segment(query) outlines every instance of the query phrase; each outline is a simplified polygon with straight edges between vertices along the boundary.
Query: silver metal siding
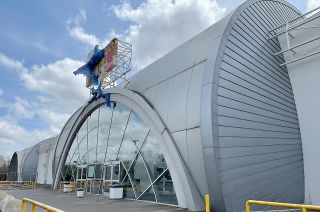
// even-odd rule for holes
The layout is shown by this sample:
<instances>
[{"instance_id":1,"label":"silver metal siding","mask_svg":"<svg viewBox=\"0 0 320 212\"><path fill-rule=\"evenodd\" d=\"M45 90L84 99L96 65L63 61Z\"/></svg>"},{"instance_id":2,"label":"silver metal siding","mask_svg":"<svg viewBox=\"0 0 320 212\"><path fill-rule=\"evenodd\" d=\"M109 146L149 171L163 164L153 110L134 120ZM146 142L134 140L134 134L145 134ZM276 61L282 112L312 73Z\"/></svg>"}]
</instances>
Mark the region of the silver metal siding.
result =
<instances>
[{"instance_id":1,"label":"silver metal siding","mask_svg":"<svg viewBox=\"0 0 320 212\"><path fill-rule=\"evenodd\" d=\"M280 51L280 45L276 39L267 42L270 29L289 19L298 15L297 11L280 1L264 0L266 1L251 1L246 3L247 7L238 10L238 12L230 23L231 29L225 34L225 38L220 48L223 52L218 70L216 68L217 86L217 101L216 110L217 120L215 126L218 137L214 141L216 159L223 196L226 211L244 211L245 201L249 199L254 199L276 201L303 202L304 198L304 187L303 162L301 145L300 132L294 99L289 77L286 68L278 65L283 62L283 58L274 57L273 53Z\"/></svg>"}]
</instances>

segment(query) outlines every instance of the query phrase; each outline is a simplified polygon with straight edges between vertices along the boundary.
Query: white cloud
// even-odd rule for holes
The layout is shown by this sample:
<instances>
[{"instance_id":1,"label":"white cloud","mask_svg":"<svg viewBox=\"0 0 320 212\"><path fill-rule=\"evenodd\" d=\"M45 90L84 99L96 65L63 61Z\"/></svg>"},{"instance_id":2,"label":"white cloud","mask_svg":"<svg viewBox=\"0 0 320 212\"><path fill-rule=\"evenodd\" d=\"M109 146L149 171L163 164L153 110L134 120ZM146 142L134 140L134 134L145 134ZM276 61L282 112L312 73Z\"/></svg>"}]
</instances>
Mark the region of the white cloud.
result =
<instances>
[{"instance_id":1,"label":"white cloud","mask_svg":"<svg viewBox=\"0 0 320 212\"><path fill-rule=\"evenodd\" d=\"M23 66L23 62L11 58L1 53L0 54L0 65L8 69L16 70L20 78L21 83L27 90L23 92L36 91L36 100L32 101L19 97L15 97L14 102L6 102L1 98L3 92L0 88L0 107L8 109L8 113L4 116L0 116L0 146L6 145L10 145L10 148L0 148L0 154L12 154L12 151L26 148L44 139L59 133L62 127L73 112L74 113L89 97L89 90L85 88L85 81L83 77L75 76L71 73L84 63L84 62L67 58L45 65L34 65L29 69ZM32 119L36 114L41 120L49 126L45 129L37 130L28 130L19 124L19 120ZM9 151L7 153L2 151Z\"/></svg>"},{"instance_id":2,"label":"white cloud","mask_svg":"<svg viewBox=\"0 0 320 212\"><path fill-rule=\"evenodd\" d=\"M80 9L77 15L73 18L71 18L66 21L67 27L68 33L69 31L69 36L75 39L76 40L81 42L89 46L90 47L94 47L95 45L99 45L100 42L98 38L93 34L87 33L81 26L81 24L85 23L87 20L86 12L84 9Z\"/></svg>"},{"instance_id":3,"label":"white cloud","mask_svg":"<svg viewBox=\"0 0 320 212\"><path fill-rule=\"evenodd\" d=\"M92 47L99 44L100 42L98 38L95 35L86 33L82 27L78 26L77 26L69 29L69 35L73 38L79 41Z\"/></svg>"},{"instance_id":4,"label":"white cloud","mask_svg":"<svg viewBox=\"0 0 320 212\"><path fill-rule=\"evenodd\" d=\"M23 62L18 60L15 60L7 56L0 52L0 66L5 67L5 68L17 71L20 71L25 72L27 69L23 66Z\"/></svg>"},{"instance_id":5,"label":"white cloud","mask_svg":"<svg viewBox=\"0 0 320 212\"><path fill-rule=\"evenodd\" d=\"M3 95L4 92L1 88L0 91L0 96Z\"/></svg>"},{"instance_id":6,"label":"white cloud","mask_svg":"<svg viewBox=\"0 0 320 212\"><path fill-rule=\"evenodd\" d=\"M227 9L219 6L215 0L175 0L177 1L164 0L160 1L156 0L148 0L136 8L133 8L130 3L126 1L120 5L114 6L112 8L117 17L123 20L129 21L133 24L129 26L125 35L125 40L133 44L133 49L134 61L140 68L146 66L174 48L181 44L208 27L221 18Z\"/></svg>"},{"instance_id":7,"label":"white cloud","mask_svg":"<svg viewBox=\"0 0 320 212\"><path fill-rule=\"evenodd\" d=\"M67 25L71 25L71 24L76 26L80 26L79 25L86 22L87 21L86 10L85 10L82 8L81 8L78 13L75 17L71 18L66 21Z\"/></svg>"},{"instance_id":8,"label":"white cloud","mask_svg":"<svg viewBox=\"0 0 320 212\"><path fill-rule=\"evenodd\" d=\"M68 58L57 61L53 63L46 65L36 65L31 68L30 71L26 72L21 75L21 78L25 86L28 90L37 91L41 93L39 100L41 103L45 104L47 108L58 111L68 113L73 112L86 101L89 97L89 91L85 87L84 77L78 76L74 76L72 72L85 63L80 61L79 61Z\"/></svg>"},{"instance_id":9,"label":"white cloud","mask_svg":"<svg viewBox=\"0 0 320 212\"><path fill-rule=\"evenodd\" d=\"M3 118L3 116L0 120L0 146L3 148L0 148L0 154L4 155L8 155L11 156L15 151L24 149L25 148L29 147L34 144L37 143L43 139L50 137L55 133L57 133L50 130L51 129L45 130L35 130L29 131L22 127L14 121L8 118Z\"/></svg>"},{"instance_id":10,"label":"white cloud","mask_svg":"<svg viewBox=\"0 0 320 212\"><path fill-rule=\"evenodd\" d=\"M320 0L308 0L307 7L308 11L309 11L318 7L320 7Z\"/></svg>"},{"instance_id":11,"label":"white cloud","mask_svg":"<svg viewBox=\"0 0 320 212\"><path fill-rule=\"evenodd\" d=\"M32 104L25 100L18 97L15 98L15 103L11 104L8 105L10 112L14 119L30 119L33 117L34 113L34 111L32 111L33 107Z\"/></svg>"}]
</instances>

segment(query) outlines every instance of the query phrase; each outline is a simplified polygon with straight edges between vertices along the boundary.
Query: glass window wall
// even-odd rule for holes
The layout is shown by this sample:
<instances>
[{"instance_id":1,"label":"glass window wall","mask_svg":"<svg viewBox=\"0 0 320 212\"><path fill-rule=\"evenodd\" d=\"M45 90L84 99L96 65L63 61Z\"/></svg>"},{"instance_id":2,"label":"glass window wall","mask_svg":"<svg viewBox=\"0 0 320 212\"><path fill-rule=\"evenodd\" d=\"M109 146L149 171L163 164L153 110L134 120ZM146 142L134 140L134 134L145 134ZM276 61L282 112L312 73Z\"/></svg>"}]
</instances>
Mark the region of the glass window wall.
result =
<instances>
[{"instance_id":1,"label":"glass window wall","mask_svg":"<svg viewBox=\"0 0 320 212\"><path fill-rule=\"evenodd\" d=\"M77 134L69 151L61 177L62 181L88 181L86 185L88 192L95 190L95 187L100 186L104 192L108 192L109 184L116 183L121 183L124 187L124 194L126 198L143 200L162 203L177 205L177 201L172 180L163 155L160 150L158 143L148 126L144 122L133 110L124 105L118 103L112 108L108 108L103 104L93 112L82 125Z\"/></svg>"}]
</instances>

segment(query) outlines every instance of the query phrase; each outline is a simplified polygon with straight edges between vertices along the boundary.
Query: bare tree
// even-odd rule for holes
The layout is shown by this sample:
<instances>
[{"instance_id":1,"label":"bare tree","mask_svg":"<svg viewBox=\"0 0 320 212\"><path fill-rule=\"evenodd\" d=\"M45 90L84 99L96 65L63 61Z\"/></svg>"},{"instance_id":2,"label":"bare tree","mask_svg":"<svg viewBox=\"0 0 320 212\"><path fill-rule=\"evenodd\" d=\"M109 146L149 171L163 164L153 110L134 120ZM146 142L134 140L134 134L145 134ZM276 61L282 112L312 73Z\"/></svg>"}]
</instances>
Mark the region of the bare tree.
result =
<instances>
[{"instance_id":1,"label":"bare tree","mask_svg":"<svg viewBox=\"0 0 320 212\"><path fill-rule=\"evenodd\" d=\"M9 156L6 156L0 155L0 180L3 181L7 179L7 174L9 170L9 167L11 159Z\"/></svg>"}]
</instances>

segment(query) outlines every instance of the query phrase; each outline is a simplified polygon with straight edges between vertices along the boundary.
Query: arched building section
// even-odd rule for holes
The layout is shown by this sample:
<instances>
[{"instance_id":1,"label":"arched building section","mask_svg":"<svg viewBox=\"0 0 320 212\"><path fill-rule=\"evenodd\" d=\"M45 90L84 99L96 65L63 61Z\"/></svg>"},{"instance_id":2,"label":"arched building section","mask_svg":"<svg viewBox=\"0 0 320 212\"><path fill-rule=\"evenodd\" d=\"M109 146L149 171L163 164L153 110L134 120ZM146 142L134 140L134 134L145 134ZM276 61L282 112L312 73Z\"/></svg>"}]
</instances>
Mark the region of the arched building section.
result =
<instances>
[{"instance_id":1,"label":"arched building section","mask_svg":"<svg viewBox=\"0 0 320 212\"><path fill-rule=\"evenodd\" d=\"M170 172L170 178L172 178L174 188L179 207L180 206L194 210L201 210L203 207L203 200L198 191L191 177L175 144L160 117L154 109L149 104L149 103L138 94L123 88L113 88L108 91L111 93L111 101L123 105L136 113L145 124L152 134L152 135L156 140L164 157L167 166ZM65 148L61 149L63 152L56 152L55 159L59 159L53 163L57 164L55 172L56 174L54 178L54 187L56 188L61 178L66 177L68 175L63 176L63 168L68 157L68 153L78 133L90 114L98 108L102 104L104 104L104 99L100 99L89 104L83 107L81 113L75 112L80 115L76 118L72 118L74 122L71 126L68 138L67 140L61 140L64 144ZM152 181L152 177L149 170L149 176L154 186L156 179ZM71 176L72 172L70 169L68 176ZM93 139L93 140L97 141L97 139L93 137L89 142ZM65 133L61 132L60 136ZM146 162L144 166L148 166ZM138 198L139 196L134 197Z\"/></svg>"},{"instance_id":2,"label":"arched building section","mask_svg":"<svg viewBox=\"0 0 320 212\"><path fill-rule=\"evenodd\" d=\"M52 178L53 180L52 171L52 164L55 147L55 144L58 136L54 136L52 137L47 139L43 141L39 144L39 158L37 168L37 183L40 184L52 184Z\"/></svg>"},{"instance_id":3,"label":"arched building section","mask_svg":"<svg viewBox=\"0 0 320 212\"><path fill-rule=\"evenodd\" d=\"M176 205L178 204L171 176L167 164L157 140L150 129L138 115L135 111L120 103L115 103L113 107L108 109L104 103L96 108L87 118L80 128L71 145L65 164L61 173L61 180L82 182L87 181L87 191L91 193L98 194L108 191L109 185L116 182L126 185L124 189L125 197L133 199L144 200L161 203ZM101 190L103 185L104 191Z\"/></svg>"},{"instance_id":4,"label":"arched building section","mask_svg":"<svg viewBox=\"0 0 320 212\"><path fill-rule=\"evenodd\" d=\"M28 152L26 152L23 158L23 160L21 164L21 169L20 180L23 181L35 181L37 178L37 170L39 158L39 144L36 144L38 145L34 145Z\"/></svg>"},{"instance_id":5,"label":"arched building section","mask_svg":"<svg viewBox=\"0 0 320 212\"><path fill-rule=\"evenodd\" d=\"M220 195L225 207L218 207L222 211L240 211L244 206L247 199L257 199L273 201L284 201L302 203L304 199L304 182L303 163L300 131L294 98L287 69L278 65L284 62L283 57L274 57L273 54L282 50L277 39L267 40L271 35L269 31L287 21L300 16L299 12L285 1L272 0L258 1L252 0L245 3L235 11L228 24L222 38L215 63L206 67L206 71L210 73L214 69L213 77L204 79L207 82L203 84L203 98L206 92L211 93L211 101L203 106L202 117L206 117L206 112L210 111L211 117L211 124L206 125L211 133L210 139L203 140L204 147L207 178L216 179L216 182L209 181L209 187L212 195Z\"/></svg>"},{"instance_id":6,"label":"arched building section","mask_svg":"<svg viewBox=\"0 0 320 212\"><path fill-rule=\"evenodd\" d=\"M8 174L7 180L12 181L18 181L18 157L16 152L15 152L12 157L10 162Z\"/></svg>"}]
</instances>

